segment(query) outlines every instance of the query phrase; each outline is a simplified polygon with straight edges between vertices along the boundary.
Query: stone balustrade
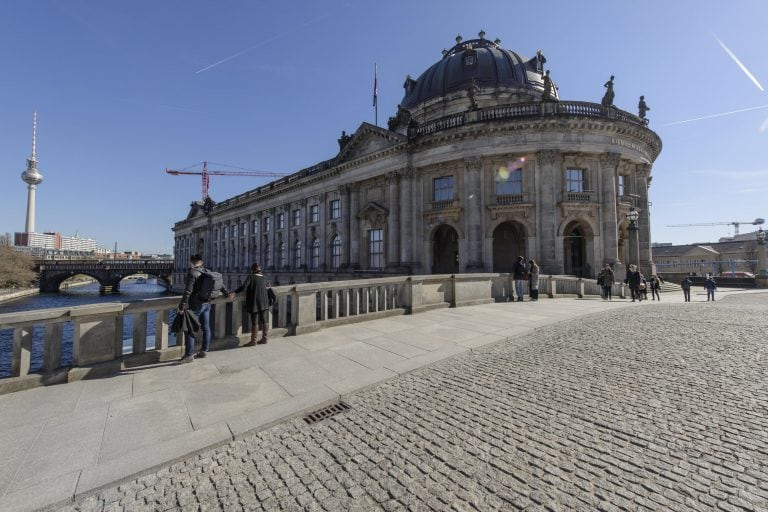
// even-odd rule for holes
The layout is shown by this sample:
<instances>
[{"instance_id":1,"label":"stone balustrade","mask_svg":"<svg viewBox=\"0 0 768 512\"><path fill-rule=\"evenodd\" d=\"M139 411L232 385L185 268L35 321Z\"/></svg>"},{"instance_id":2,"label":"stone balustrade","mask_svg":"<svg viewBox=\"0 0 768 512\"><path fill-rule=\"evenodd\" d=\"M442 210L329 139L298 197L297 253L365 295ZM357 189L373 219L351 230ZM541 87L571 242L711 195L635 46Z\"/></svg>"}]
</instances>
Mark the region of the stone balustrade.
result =
<instances>
[{"instance_id":1,"label":"stone balustrade","mask_svg":"<svg viewBox=\"0 0 768 512\"><path fill-rule=\"evenodd\" d=\"M0 314L0 330L12 330L11 376L0 379L0 394L33 387L113 374L128 368L176 359L181 356L182 345L169 330L180 298L168 297L129 303L111 303ZM413 314L437 308L456 307L510 300L514 286L509 274L492 274L404 276L301 284L275 287L277 301L268 318L274 336L294 335L317 331L327 327L394 315ZM240 346L240 337L250 329L243 296L239 295L232 302L223 297L213 300L212 324L214 349ZM600 295L600 290L594 279L583 279L566 276L542 276L540 280L541 297ZM71 338L71 365L62 368L65 334ZM42 367L34 373L31 367L33 349L42 352ZM126 339L124 325L128 317L132 323L131 337ZM616 296L624 296L623 285L617 283Z\"/></svg>"}]
</instances>

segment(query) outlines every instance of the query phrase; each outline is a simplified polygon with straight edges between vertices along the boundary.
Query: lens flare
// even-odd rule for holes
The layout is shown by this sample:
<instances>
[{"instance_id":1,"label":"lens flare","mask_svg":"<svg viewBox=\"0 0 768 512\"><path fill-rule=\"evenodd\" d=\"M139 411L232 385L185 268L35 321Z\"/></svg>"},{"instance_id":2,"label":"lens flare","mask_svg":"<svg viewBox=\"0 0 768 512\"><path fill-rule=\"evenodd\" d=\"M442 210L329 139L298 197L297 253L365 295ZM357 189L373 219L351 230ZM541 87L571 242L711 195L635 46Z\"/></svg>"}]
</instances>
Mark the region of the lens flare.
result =
<instances>
[{"instance_id":1,"label":"lens flare","mask_svg":"<svg viewBox=\"0 0 768 512\"><path fill-rule=\"evenodd\" d=\"M505 181L508 179L509 175L509 171L507 167L505 166L500 166L497 170L495 178L496 178L496 181Z\"/></svg>"}]
</instances>

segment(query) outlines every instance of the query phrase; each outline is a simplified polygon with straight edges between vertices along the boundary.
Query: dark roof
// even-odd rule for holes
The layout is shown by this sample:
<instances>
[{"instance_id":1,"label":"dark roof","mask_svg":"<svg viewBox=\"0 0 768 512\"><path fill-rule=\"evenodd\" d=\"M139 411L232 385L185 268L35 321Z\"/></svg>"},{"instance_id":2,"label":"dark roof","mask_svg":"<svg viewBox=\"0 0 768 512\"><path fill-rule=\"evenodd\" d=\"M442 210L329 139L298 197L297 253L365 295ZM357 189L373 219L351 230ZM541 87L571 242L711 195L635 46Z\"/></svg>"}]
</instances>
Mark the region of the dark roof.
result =
<instances>
[{"instance_id":1,"label":"dark roof","mask_svg":"<svg viewBox=\"0 0 768 512\"><path fill-rule=\"evenodd\" d=\"M492 88L531 88L535 85L538 91L543 90L543 80L541 74L537 71L536 58L527 60L513 51L502 49L497 43L484 39L476 39L459 43L445 53L444 57L425 71L417 80L406 79L406 93L401 103L404 108L411 108L418 104L434 98L443 96L448 93L468 89L474 77L479 89ZM475 57L474 64L466 65L464 57L474 53Z\"/></svg>"}]
</instances>

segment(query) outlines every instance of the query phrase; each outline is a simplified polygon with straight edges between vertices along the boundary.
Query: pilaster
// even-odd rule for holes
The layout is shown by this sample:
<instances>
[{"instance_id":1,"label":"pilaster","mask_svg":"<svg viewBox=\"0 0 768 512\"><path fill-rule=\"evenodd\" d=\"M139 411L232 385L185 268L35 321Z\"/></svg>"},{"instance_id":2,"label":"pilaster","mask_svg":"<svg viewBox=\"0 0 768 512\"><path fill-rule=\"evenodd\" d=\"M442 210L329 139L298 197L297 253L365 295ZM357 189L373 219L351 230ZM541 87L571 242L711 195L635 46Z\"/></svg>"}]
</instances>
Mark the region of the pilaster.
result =
<instances>
[{"instance_id":1,"label":"pilaster","mask_svg":"<svg viewBox=\"0 0 768 512\"><path fill-rule=\"evenodd\" d=\"M556 211L556 194L557 190L556 183L555 163L559 152L552 150L543 150L536 153L536 175L539 181L538 192L538 198L536 202L536 216L537 226L540 264L541 274L554 274L562 272L562 265L558 265L556 251L556 230L558 222Z\"/></svg>"},{"instance_id":2,"label":"pilaster","mask_svg":"<svg viewBox=\"0 0 768 512\"><path fill-rule=\"evenodd\" d=\"M615 153L607 153L600 156L600 178L602 197L601 206L601 234L603 259L603 263L614 265L619 261L618 252L618 222L617 213L616 180L617 170L620 160L620 155Z\"/></svg>"},{"instance_id":3,"label":"pilaster","mask_svg":"<svg viewBox=\"0 0 768 512\"><path fill-rule=\"evenodd\" d=\"M386 247L386 253L387 267L397 267L399 264L399 240L400 236L399 229L399 186L400 178L398 172L389 172L386 177L389 186L388 209L389 207L388 222L388 233L385 241Z\"/></svg>"},{"instance_id":4,"label":"pilaster","mask_svg":"<svg viewBox=\"0 0 768 512\"><path fill-rule=\"evenodd\" d=\"M413 233L414 222L413 221L413 188L415 170L411 167L407 167L400 172L400 204L399 208L400 214L400 260L401 264L410 266L413 261L413 247L415 240Z\"/></svg>"}]
</instances>

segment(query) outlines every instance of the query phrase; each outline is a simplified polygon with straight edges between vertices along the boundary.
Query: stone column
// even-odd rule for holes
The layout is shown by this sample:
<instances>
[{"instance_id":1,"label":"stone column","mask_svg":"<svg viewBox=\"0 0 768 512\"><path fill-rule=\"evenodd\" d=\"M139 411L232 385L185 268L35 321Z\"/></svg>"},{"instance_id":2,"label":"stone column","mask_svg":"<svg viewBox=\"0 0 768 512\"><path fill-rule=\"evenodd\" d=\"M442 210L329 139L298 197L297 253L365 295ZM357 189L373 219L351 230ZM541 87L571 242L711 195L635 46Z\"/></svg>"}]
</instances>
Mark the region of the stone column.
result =
<instances>
[{"instance_id":1,"label":"stone column","mask_svg":"<svg viewBox=\"0 0 768 512\"><path fill-rule=\"evenodd\" d=\"M269 209L265 214L270 217L270 224L271 224L269 233L267 234L269 246L269 252L270 266L273 270L277 268L276 253L277 255L276 240L276 229L277 231L276 218L275 214L276 210L274 207Z\"/></svg>"},{"instance_id":2,"label":"stone column","mask_svg":"<svg viewBox=\"0 0 768 512\"><path fill-rule=\"evenodd\" d=\"M349 234L351 222L350 221L351 214L350 205L350 186L347 184L338 187L341 201L341 216L339 230L342 240L342 251L340 263L340 269L346 269L349 267L351 252L351 241Z\"/></svg>"},{"instance_id":3,"label":"stone column","mask_svg":"<svg viewBox=\"0 0 768 512\"><path fill-rule=\"evenodd\" d=\"M400 261L401 265L411 266L413 262L413 247L415 242L413 234L414 228L413 217L413 199L412 195L414 171L413 167L407 167L401 172L400 185Z\"/></svg>"},{"instance_id":4,"label":"stone column","mask_svg":"<svg viewBox=\"0 0 768 512\"><path fill-rule=\"evenodd\" d=\"M466 224L467 262L465 268L466 272L481 272L485 271L483 257L483 202L482 179L482 159L476 158L465 158L465 188L464 201L466 209L465 214Z\"/></svg>"},{"instance_id":5,"label":"stone column","mask_svg":"<svg viewBox=\"0 0 768 512\"><path fill-rule=\"evenodd\" d=\"M396 268L399 264L399 258L400 254L399 249L399 220L400 216L399 211L400 206L399 201L399 176L397 172L389 172L386 177L389 187L388 207L389 211L388 215L387 236L385 240L387 267L392 268Z\"/></svg>"},{"instance_id":6,"label":"stone column","mask_svg":"<svg viewBox=\"0 0 768 512\"><path fill-rule=\"evenodd\" d=\"M349 231L350 258L349 263L352 269L360 269L360 238L358 212L359 214L359 198L360 182L350 183Z\"/></svg>"},{"instance_id":7,"label":"stone column","mask_svg":"<svg viewBox=\"0 0 768 512\"><path fill-rule=\"evenodd\" d=\"M413 255L411 269L414 274L423 274L431 272L427 265L429 257L424 253L429 244L425 243L424 227L423 178L414 168L414 173L412 182L413 186L411 190L412 205L411 214L412 244L415 249ZM413 260L418 257L417 261Z\"/></svg>"},{"instance_id":8,"label":"stone column","mask_svg":"<svg viewBox=\"0 0 768 512\"><path fill-rule=\"evenodd\" d=\"M620 155L615 153L607 153L600 156L600 177L602 197L601 208L601 232L603 259L603 263L608 263L613 265L619 261L618 252L618 228L617 209L616 186L616 178L617 168L620 161Z\"/></svg>"},{"instance_id":9,"label":"stone column","mask_svg":"<svg viewBox=\"0 0 768 512\"><path fill-rule=\"evenodd\" d=\"M650 204L648 198L648 190L650 183L651 164L639 164L637 167L637 175L636 179L638 199L638 206L640 217L638 221L639 235L639 240L640 264L646 276L656 273L652 260L651 245L650 222Z\"/></svg>"},{"instance_id":10,"label":"stone column","mask_svg":"<svg viewBox=\"0 0 768 512\"><path fill-rule=\"evenodd\" d=\"M555 164L558 153L553 150L544 150L536 153L536 175L539 181L538 186L538 195L536 203L536 217L538 237L540 265L541 274L557 274L563 272L557 263L556 246L556 231L559 218L556 208L557 184Z\"/></svg>"},{"instance_id":11,"label":"stone column","mask_svg":"<svg viewBox=\"0 0 768 512\"><path fill-rule=\"evenodd\" d=\"M308 225L310 220L308 204L308 200L304 198L298 201L298 205L301 210L300 216L302 224L298 230L300 239L302 244L302 256L301 254L303 268L309 268L309 256Z\"/></svg>"},{"instance_id":12,"label":"stone column","mask_svg":"<svg viewBox=\"0 0 768 512\"><path fill-rule=\"evenodd\" d=\"M319 208L319 232L318 236L320 243L320 250L318 270L323 271L329 271L330 260L329 247L327 237L327 226L328 220L326 216L327 204L326 205L327 194L323 192L318 194Z\"/></svg>"}]
</instances>

